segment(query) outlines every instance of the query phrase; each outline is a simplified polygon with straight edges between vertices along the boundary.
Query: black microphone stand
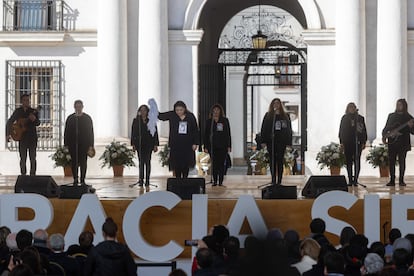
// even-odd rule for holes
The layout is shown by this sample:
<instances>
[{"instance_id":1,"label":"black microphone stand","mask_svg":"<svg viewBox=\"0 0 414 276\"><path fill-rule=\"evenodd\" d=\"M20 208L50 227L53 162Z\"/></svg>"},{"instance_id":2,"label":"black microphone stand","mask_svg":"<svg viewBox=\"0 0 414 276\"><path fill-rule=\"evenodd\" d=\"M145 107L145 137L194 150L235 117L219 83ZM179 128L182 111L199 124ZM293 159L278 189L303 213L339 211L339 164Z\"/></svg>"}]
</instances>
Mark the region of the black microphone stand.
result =
<instances>
[{"instance_id":1,"label":"black microphone stand","mask_svg":"<svg viewBox=\"0 0 414 276\"><path fill-rule=\"evenodd\" d=\"M75 142L76 140L75 147L75 156L76 172L72 172L77 176L76 182L78 182L79 174L79 159L78 155L79 147L79 128L78 115L75 111Z\"/></svg>"},{"instance_id":2,"label":"black microphone stand","mask_svg":"<svg viewBox=\"0 0 414 276\"><path fill-rule=\"evenodd\" d=\"M214 123L214 119L211 113L210 136L209 134L210 145L210 149L209 151L211 168L210 178L210 182L207 184L211 184L214 182L213 179L213 164L214 160L213 147L213 137Z\"/></svg>"},{"instance_id":3,"label":"black microphone stand","mask_svg":"<svg viewBox=\"0 0 414 276\"><path fill-rule=\"evenodd\" d=\"M355 117L355 130L354 135L355 147L354 158L355 168L354 185L356 184L362 186L363 188L367 188L366 185L362 184L360 184L356 179L357 173L357 171L359 176L360 164L360 153L359 148L358 129L358 111L356 111L354 115Z\"/></svg>"},{"instance_id":4,"label":"black microphone stand","mask_svg":"<svg viewBox=\"0 0 414 276\"><path fill-rule=\"evenodd\" d=\"M275 144L274 146L275 134L275 128L276 114L276 110L274 110L272 124L271 145L271 151L273 152L269 153L269 154L271 166L270 170L272 179L271 182L272 183L268 183L264 184L258 186L259 189L265 186L272 185L276 186L276 177L275 173L276 173L274 161L275 161L274 150ZM273 178L275 178L275 180L274 182Z\"/></svg>"}]
</instances>

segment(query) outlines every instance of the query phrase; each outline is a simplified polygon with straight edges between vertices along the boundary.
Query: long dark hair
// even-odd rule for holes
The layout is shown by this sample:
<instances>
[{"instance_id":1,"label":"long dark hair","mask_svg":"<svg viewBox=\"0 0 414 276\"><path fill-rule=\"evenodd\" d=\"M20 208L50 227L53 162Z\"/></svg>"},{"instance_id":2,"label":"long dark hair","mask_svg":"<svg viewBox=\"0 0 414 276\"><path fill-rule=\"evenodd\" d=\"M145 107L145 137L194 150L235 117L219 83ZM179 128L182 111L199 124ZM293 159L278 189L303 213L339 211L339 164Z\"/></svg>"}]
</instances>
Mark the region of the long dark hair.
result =
<instances>
[{"instance_id":1,"label":"long dark hair","mask_svg":"<svg viewBox=\"0 0 414 276\"><path fill-rule=\"evenodd\" d=\"M400 103L401 103L403 107L402 113L403 112L404 114L408 113L408 105L407 101L403 98L402 99L398 99L396 103L396 111L394 112L398 112L397 107L399 102Z\"/></svg>"},{"instance_id":2,"label":"long dark hair","mask_svg":"<svg viewBox=\"0 0 414 276\"><path fill-rule=\"evenodd\" d=\"M149 108L148 106L144 104L144 105L139 106L139 109L138 107L136 118L140 118L142 116L138 113L140 113L144 107L147 111L147 115L148 117Z\"/></svg>"},{"instance_id":3,"label":"long dark hair","mask_svg":"<svg viewBox=\"0 0 414 276\"><path fill-rule=\"evenodd\" d=\"M219 118L220 117L225 117L224 109L221 104L217 103L213 105L210 110L209 118L212 118L213 111L215 108L219 108L220 112Z\"/></svg>"},{"instance_id":4,"label":"long dark hair","mask_svg":"<svg viewBox=\"0 0 414 276\"><path fill-rule=\"evenodd\" d=\"M188 109L187 111L187 107L186 104L182 101L177 101L174 105L173 107L175 112L176 107L183 107L185 109L184 113L187 113Z\"/></svg>"},{"instance_id":5,"label":"long dark hair","mask_svg":"<svg viewBox=\"0 0 414 276\"><path fill-rule=\"evenodd\" d=\"M350 111L349 110L351 106L354 106L356 110L356 106L354 102L349 102L351 103L348 103L346 107L345 114L350 114Z\"/></svg>"},{"instance_id":6,"label":"long dark hair","mask_svg":"<svg viewBox=\"0 0 414 276\"><path fill-rule=\"evenodd\" d=\"M281 116L286 118L288 119L289 117L287 113L285 112L283 103L282 102L280 99L281 98L274 98L269 105L268 112L269 114L273 115L275 111L273 106L276 101L279 101L281 107L280 110L280 114Z\"/></svg>"}]
</instances>

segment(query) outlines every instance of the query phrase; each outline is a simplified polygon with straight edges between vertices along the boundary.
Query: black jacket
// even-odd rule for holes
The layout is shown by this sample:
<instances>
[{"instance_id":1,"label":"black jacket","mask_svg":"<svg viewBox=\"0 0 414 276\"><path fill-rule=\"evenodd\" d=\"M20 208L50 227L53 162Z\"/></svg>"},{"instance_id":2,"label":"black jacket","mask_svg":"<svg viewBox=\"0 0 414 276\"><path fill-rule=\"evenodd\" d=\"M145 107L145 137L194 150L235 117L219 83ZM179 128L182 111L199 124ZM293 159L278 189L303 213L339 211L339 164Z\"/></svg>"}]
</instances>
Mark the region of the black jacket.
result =
<instances>
[{"instance_id":1,"label":"black jacket","mask_svg":"<svg viewBox=\"0 0 414 276\"><path fill-rule=\"evenodd\" d=\"M216 122L211 118L207 120L205 127L204 143L204 147L211 151L211 137L212 139L214 149L226 149L231 147L231 138L230 125L228 119L225 117L219 117L218 121ZM212 138L211 135L211 130L213 130Z\"/></svg>"},{"instance_id":2,"label":"black jacket","mask_svg":"<svg viewBox=\"0 0 414 276\"><path fill-rule=\"evenodd\" d=\"M264 117L262 122L261 131L261 143L265 143L268 145L272 143L272 131L273 131L272 127L274 127L274 142L278 144L288 145L292 145L292 130L290 117L287 113L285 118L281 115L267 112Z\"/></svg>"},{"instance_id":3,"label":"black jacket","mask_svg":"<svg viewBox=\"0 0 414 276\"><path fill-rule=\"evenodd\" d=\"M364 117L358 114L353 114L349 113L344 115L341 120L339 132L339 139L341 144L350 144L348 143L355 144L355 136L357 136L358 144L364 145L367 140L367 133L366 126L364 121Z\"/></svg>"},{"instance_id":4,"label":"black jacket","mask_svg":"<svg viewBox=\"0 0 414 276\"><path fill-rule=\"evenodd\" d=\"M391 148L400 149L408 151L411 151L410 134L414 134L414 128L410 128L407 126L398 131L403 134L395 139L390 138L389 141L390 142L389 147ZM414 118L408 113L399 113L395 112L389 114L387 120L386 124L382 132L383 137L388 131L392 131L394 129Z\"/></svg>"},{"instance_id":5,"label":"black jacket","mask_svg":"<svg viewBox=\"0 0 414 276\"><path fill-rule=\"evenodd\" d=\"M35 109L29 107L25 112L23 107L20 107L16 109L8 120L6 126L6 134L7 136L11 134L11 130L12 124L20 119L27 119L26 122L26 130L23 134L21 141L28 142L33 142L37 141L38 137L37 136L36 126L40 126L40 121L38 117L38 111ZM30 114L34 114L36 118L33 122L29 119L28 118Z\"/></svg>"},{"instance_id":6,"label":"black jacket","mask_svg":"<svg viewBox=\"0 0 414 276\"><path fill-rule=\"evenodd\" d=\"M67 118L65 126L64 137L64 145L70 149L76 147L76 142L78 141L79 150L83 152L87 152L89 148L94 146L94 138L93 123L91 118L88 114L84 113L80 116L76 116L74 112Z\"/></svg>"},{"instance_id":7,"label":"black jacket","mask_svg":"<svg viewBox=\"0 0 414 276\"><path fill-rule=\"evenodd\" d=\"M156 131L153 137L151 134L149 130L147 125L148 121L144 122L141 118L134 118L132 125L131 138L131 145L134 145L137 150L141 149L142 150L152 151L154 147L154 146L158 146L159 144L158 132Z\"/></svg>"},{"instance_id":8,"label":"black jacket","mask_svg":"<svg viewBox=\"0 0 414 276\"><path fill-rule=\"evenodd\" d=\"M110 276L117 275L115 276L137 275L137 267L130 253L128 248L124 245L114 241L103 241L95 247L91 249L85 263L84 270L84 275Z\"/></svg>"}]
</instances>

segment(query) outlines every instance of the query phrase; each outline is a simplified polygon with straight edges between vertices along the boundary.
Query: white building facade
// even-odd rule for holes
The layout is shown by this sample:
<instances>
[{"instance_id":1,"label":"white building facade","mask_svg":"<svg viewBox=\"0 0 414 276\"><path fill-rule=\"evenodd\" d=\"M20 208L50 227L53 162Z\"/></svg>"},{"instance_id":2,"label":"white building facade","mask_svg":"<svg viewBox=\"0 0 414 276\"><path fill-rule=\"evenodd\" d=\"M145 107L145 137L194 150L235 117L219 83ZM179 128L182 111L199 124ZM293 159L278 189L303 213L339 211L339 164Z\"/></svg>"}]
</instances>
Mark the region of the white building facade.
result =
<instances>
[{"instance_id":1,"label":"white building facade","mask_svg":"<svg viewBox=\"0 0 414 276\"><path fill-rule=\"evenodd\" d=\"M244 69L240 67L225 69L224 88L209 98L200 88L204 75L202 65L217 65L220 35L230 20L242 11L256 7L259 1L213 0L90 0L47 1L39 0L4 0L2 17L3 27L0 33L0 104L4 109L0 116L4 126L11 112L19 102L18 95L25 92L32 93L32 106L42 106L40 113L42 121L38 155L38 174L59 174L49 156L62 141L65 118L72 113L74 100L83 99L86 113L93 117L98 156L105 144L114 139L128 141L132 120L139 105L146 104L149 98L155 98L161 111L170 110L176 100L183 100L191 111L201 118L207 117L205 99L221 101L225 106L233 132L233 158L236 163L242 163L245 156L246 132L246 95L242 94ZM370 143L378 140L388 113L393 112L397 98L407 98L410 112L414 113L414 78L409 77L414 74L414 0L272 0L262 0L261 4L283 10L297 20L302 29L300 35L307 49L307 95L304 102L299 92L272 92L282 99L299 106L307 105L307 114L298 115L307 122L305 164L309 172L316 174L320 173L314 159L321 146L337 140L339 123L348 102L355 102L366 119ZM0 129L0 174L19 174L18 154L13 143L6 143L4 127ZM259 128L262 114L272 96L256 98L254 131ZM96 157L89 165L91 172L97 175L111 173L101 169ZM367 165L363 165L362 175L374 174ZM167 135L165 123L160 126L162 136ZM414 169L408 164L407 173L414 173ZM259 87L258 90L271 89Z\"/></svg>"}]
</instances>

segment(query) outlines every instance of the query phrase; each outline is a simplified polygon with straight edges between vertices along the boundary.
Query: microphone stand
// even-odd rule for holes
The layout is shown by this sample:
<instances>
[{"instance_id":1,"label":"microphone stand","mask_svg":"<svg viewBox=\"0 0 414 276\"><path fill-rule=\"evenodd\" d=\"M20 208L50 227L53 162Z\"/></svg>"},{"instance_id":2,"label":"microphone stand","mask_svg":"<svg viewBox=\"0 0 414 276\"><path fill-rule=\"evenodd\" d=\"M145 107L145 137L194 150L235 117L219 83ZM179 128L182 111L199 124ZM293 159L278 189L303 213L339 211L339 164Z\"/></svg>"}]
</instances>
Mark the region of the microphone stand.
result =
<instances>
[{"instance_id":1,"label":"microphone stand","mask_svg":"<svg viewBox=\"0 0 414 276\"><path fill-rule=\"evenodd\" d=\"M358 142L359 144L358 133L358 111L356 111L355 115L354 113L355 121L355 134L354 132L355 149L354 156L355 160L355 174L354 178L356 178L357 173L357 171L359 176L360 164L360 154L359 147ZM367 186L356 181L356 179L354 179L354 184L356 184L362 186L363 188L367 188Z\"/></svg>"},{"instance_id":2,"label":"microphone stand","mask_svg":"<svg viewBox=\"0 0 414 276\"><path fill-rule=\"evenodd\" d=\"M79 114L75 113L75 135L76 139L75 148L75 155L76 173L77 177L76 181L78 182L79 174L79 159L78 155L79 147L79 128L78 115ZM73 173L75 173L74 171ZM78 186L78 183L77 184Z\"/></svg>"},{"instance_id":3,"label":"microphone stand","mask_svg":"<svg viewBox=\"0 0 414 276\"><path fill-rule=\"evenodd\" d=\"M210 146L210 152L209 150L210 157L211 171L210 178L210 182L207 184L212 184L214 182L213 179L213 164L214 160L213 147L213 137L214 123L214 119L211 113L210 136L209 134Z\"/></svg>"},{"instance_id":4,"label":"microphone stand","mask_svg":"<svg viewBox=\"0 0 414 276\"><path fill-rule=\"evenodd\" d=\"M272 145L271 146L271 151L273 151L269 154L270 158L271 168L270 167L271 175L272 178L271 183L269 183L263 184L258 186L259 189L266 186L271 185L275 186L276 184L276 178L275 181L272 179L277 177L276 176L275 174L276 172L274 164L275 158L274 154L274 150L275 144L274 146L275 130L276 111L277 110L274 110L272 124L272 129L271 140Z\"/></svg>"}]
</instances>

